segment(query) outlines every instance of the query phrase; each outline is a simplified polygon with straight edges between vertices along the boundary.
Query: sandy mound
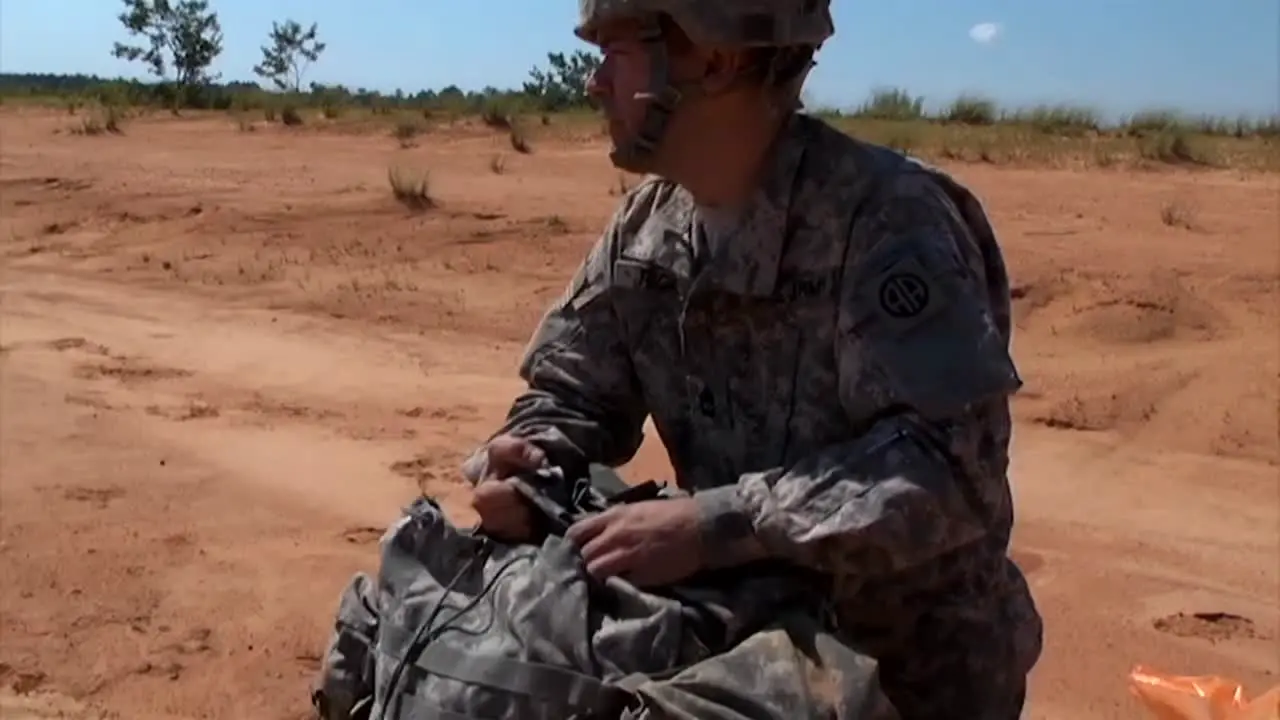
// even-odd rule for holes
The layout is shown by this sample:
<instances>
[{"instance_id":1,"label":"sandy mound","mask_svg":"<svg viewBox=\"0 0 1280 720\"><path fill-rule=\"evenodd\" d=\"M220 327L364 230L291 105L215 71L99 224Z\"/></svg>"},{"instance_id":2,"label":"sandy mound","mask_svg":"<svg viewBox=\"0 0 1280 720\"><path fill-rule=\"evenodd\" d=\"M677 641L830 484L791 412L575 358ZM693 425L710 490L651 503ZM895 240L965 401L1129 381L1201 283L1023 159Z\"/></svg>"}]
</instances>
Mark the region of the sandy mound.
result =
<instances>
[{"instance_id":1,"label":"sandy mound","mask_svg":"<svg viewBox=\"0 0 1280 720\"><path fill-rule=\"evenodd\" d=\"M1266 305L1276 297L1258 293L1259 283L1252 277L1233 275L1224 278L1198 277L1166 267L1130 274L1084 270L1057 271L1020 283L1014 288L1015 352L1028 385L1017 403L1021 417L1044 426L1072 431L1117 432L1134 440L1191 451L1280 462L1280 427L1277 423L1280 369L1276 344L1260 342L1265 325L1278 321Z\"/></svg>"},{"instance_id":2,"label":"sandy mound","mask_svg":"<svg viewBox=\"0 0 1280 720\"><path fill-rule=\"evenodd\" d=\"M1230 334L1230 320L1210 302L1188 287L1178 273L1168 270L1153 270L1149 274L1136 276L1071 273L1014 287L1015 320L1020 329L1035 334L1045 332L1065 340L1104 345L1124 345L1166 342L1208 342Z\"/></svg>"}]
</instances>

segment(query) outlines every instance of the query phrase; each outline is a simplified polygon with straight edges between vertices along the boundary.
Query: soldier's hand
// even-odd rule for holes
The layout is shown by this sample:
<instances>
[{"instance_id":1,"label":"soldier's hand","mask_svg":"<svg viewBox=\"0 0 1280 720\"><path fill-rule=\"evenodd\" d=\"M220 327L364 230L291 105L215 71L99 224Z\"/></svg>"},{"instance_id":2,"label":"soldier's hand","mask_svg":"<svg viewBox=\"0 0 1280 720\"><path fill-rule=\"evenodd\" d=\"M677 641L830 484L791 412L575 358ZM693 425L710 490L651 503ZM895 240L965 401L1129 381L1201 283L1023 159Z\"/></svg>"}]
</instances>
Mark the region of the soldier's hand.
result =
<instances>
[{"instance_id":1,"label":"soldier's hand","mask_svg":"<svg viewBox=\"0 0 1280 720\"><path fill-rule=\"evenodd\" d=\"M567 538L577 546L585 562L588 573L600 580L613 576L620 576L640 587L658 587L679 581L693 574L702 567L704 555L701 541L699 508L692 498L680 498L644 501L614 506L599 514L582 519L569 528Z\"/></svg>"},{"instance_id":2,"label":"soldier's hand","mask_svg":"<svg viewBox=\"0 0 1280 720\"><path fill-rule=\"evenodd\" d=\"M545 461L545 454L531 443L520 438L503 435L493 439L487 446L487 465L485 473L475 488L471 505L479 516L481 529L487 534L497 539L509 542L524 542L532 539L534 528L532 509L524 498L507 479L513 476L538 469Z\"/></svg>"}]
</instances>

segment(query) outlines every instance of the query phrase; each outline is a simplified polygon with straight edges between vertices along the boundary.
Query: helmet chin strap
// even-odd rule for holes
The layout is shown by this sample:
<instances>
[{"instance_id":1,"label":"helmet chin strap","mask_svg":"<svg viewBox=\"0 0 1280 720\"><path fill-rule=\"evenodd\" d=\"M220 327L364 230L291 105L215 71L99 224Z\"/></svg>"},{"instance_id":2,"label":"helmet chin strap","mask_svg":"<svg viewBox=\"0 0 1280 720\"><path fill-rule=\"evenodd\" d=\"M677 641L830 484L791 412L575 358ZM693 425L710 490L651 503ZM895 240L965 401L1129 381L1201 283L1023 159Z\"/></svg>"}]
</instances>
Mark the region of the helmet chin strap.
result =
<instances>
[{"instance_id":1,"label":"helmet chin strap","mask_svg":"<svg viewBox=\"0 0 1280 720\"><path fill-rule=\"evenodd\" d=\"M655 18L648 21L642 31L641 40L645 45L650 62L649 87L647 91L636 93L634 99L647 101L640 128L633 137L617 146L609 155L614 165L627 171L639 173L652 171L658 149L667 131L670 120L678 105L691 96L704 92L695 82L682 89L671 82L669 53L659 22ZM815 64L811 54L800 68L786 70L791 76L787 83L786 107L777 108L782 112L790 113L804 106L799 99L799 90ZM766 84L771 86L780 68L775 64L766 69Z\"/></svg>"},{"instance_id":2,"label":"helmet chin strap","mask_svg":"<svg viewBox=\"0 0 1280 720\"><path fill-rule=\"evenodd\" d=\"M642 36L650 61L650 75L648 91L635 94L635 99L648 101L640 129L631 139L613 150L610 155L611 161L618 167L633 172L646 172L650 170L657 150L665 133L672 114L685 95L670 82L669 54L657 20L652 20L647 25Z\"/></svg>"}]
</instances>

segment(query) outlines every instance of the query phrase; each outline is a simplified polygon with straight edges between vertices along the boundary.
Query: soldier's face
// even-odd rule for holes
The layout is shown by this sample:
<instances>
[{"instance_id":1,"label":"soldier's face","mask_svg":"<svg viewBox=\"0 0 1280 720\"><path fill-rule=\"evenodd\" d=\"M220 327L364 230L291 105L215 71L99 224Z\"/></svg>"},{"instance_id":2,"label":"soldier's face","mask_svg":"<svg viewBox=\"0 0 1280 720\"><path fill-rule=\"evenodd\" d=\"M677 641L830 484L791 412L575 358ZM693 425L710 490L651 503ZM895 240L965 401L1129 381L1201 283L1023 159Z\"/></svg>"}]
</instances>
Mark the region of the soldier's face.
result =
<instances>
[{"instance_id":1,"label":"soldier's face","mask_svg":"<svg viewBox=\"0 0 1280 720\"><path fill-rule=\"evenodd\" d=\"M603 62L589 80L587 89L599 104L606 118L610 136L615 148L627 145L639 134L650 102L649 94L654 92L652 49L642 41L642 25L628 20L600 27L598 38L603 54ZM667 83L683 89L704 83L710 58L718 55L693 47L678 29L666 29ZM669 123L656 154L643 160L644 167L625 167L633 172L660 172L676 158L689 153L679 150L690 146L688 135L697 133L686 126L691 123L683 103Z\"/></svg>"},{"instance_id":2,"label":"soldier's face","mask_svg":"<svg viewBox=\"0 0 1280 720\"><path fill-rule=\"evenodd\" d=\"M636 23L622 22L601 28L599 39L604 58L599 68L589 79L587 89L600 105L607 122L610 136L615 146L626 144L638 133L644 118L648 100L636 96L650 91L651 59L648 48L640 39L640 28Z\"/></svg>"},{"instance_id":3,"label":"soldier's face","mask_svg":"<svg viewBox=\"0 0 1280 720\"><path fill-rule=\"evenodd\" d=\"M640 166L623 168L635 172L677 172L681 164L697 163L698 152L708 128L723 128L735 115L735 111L721 102L724 93L730 90L746 59L743 53L694 46L678 28L665 28L667 72L665 83L693 96L682 101L669 121L655 154L639 161ZM608 122L609 133L615 148L627 145L638 135L645 119L653 87L653 50L642 41L641 25L630 22L620 22L600 28L599 41L604 55L602 64L588 81L588 90L599 104Z\"/></svg>"}]
</instances>

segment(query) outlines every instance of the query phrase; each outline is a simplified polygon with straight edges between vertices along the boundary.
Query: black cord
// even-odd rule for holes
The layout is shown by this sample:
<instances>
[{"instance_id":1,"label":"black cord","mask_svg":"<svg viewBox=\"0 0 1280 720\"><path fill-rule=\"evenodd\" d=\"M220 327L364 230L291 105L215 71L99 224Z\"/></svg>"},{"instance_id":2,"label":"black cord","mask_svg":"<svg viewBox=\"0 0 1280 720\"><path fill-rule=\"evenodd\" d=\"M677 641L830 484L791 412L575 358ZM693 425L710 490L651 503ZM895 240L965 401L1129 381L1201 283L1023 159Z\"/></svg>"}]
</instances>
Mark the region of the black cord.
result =
<instances>
[{"instance_id":1,"label":"black cord","mask_svg":"<svg viewBox=\"0 0 1280 720\"><path fill-rule=\"evenodd\" d=\"M438 627L434 627L438 617L443 610L454 608L446 604L445 600L460 580L471 571L475 562L487 560L493 547L491 539L481 537L482 545L477 552L448 583L423 624L416 631L414 637L394 668L388 686L388 696L378 720L385 720L387 711L391 706L393 697L399 697L397 687L410 662L419 655L433 641L450 629L449 625L476 606L491 593L498 580L519 561L533 559L527 555L517 555L504 562L476 595Z\"/></svg>"}]
</instances>

